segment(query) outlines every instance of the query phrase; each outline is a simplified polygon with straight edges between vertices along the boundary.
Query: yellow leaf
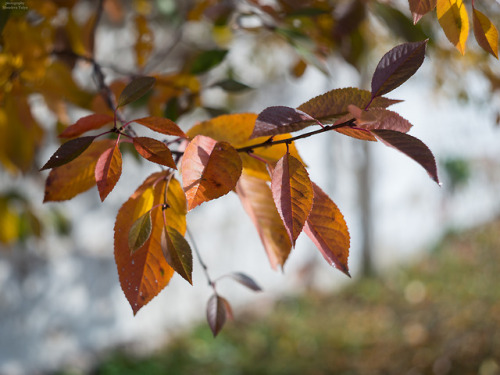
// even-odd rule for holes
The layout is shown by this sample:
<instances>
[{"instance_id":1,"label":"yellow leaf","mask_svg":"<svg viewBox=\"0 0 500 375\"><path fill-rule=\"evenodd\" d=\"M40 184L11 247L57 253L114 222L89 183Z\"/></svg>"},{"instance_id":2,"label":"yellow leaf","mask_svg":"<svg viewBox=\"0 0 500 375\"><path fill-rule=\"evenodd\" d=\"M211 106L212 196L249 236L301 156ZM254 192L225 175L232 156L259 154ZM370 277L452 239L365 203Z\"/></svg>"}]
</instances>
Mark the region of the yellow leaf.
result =
<instances>
[{"instance_id":1,"label":"yellow leaf","mask_svg":"<svg viewBox=\"0 0 500 375\"><path fill-rule=\"evenodd\" d=\"M197 135L204 135L212 138L216 140L230 143L234 148L238 148L260 143L269 138L267 137L261 137L250 140L251 135L257 118L257 114L246 113L238 114L222 115L196 125L191 128L186 134L191 138ZM243 166L244 173L252 175L265 180L270 180L268 172L265 163L254 158L245 153L240 153ZM286 152L286 144L273 145L275 146L254 149L254 154L273 164L277 162ZM301 159L294 144L289 145L290 154L301 161ZM282 134L274 137L275 140L289 138L291 134Z\"/></svg>"},{"instance_id":2,"label":"yellow leaf","mask_svg":"<svg viewBox=\"0 0 500 375\"><path fill-rule=\"evenodd\" d=\"M475 37L479 45L486 51L491 54L498 59L498 31L487 16L479 11L473 7L473 25Z\"/></svg>"},{"instance_id":3,"label":"yellow leaf","mask_svg":"<svg viewBox=\"0 0 500 375\"><path fill-rule=\"evenodd\" d=\"M465 48L469 30L469 23L467 11L462 1L463 0L438 0L437 5L437 17L442 28L450 42L460 51L462 55L465 54Z\"/></svg>"},{"instance_id":4,"label":"yellow leaf","mask_svg":"<svg viewBox=\"0 0 500 375\"><path fill-rule=\"evenodd\" d=\"M20 220L18 214L10 206L8 200L4 198L0 198L0 243L8 245L11 244L17 240L19 235L19 222Z\"/></svg>"}]
</instances>

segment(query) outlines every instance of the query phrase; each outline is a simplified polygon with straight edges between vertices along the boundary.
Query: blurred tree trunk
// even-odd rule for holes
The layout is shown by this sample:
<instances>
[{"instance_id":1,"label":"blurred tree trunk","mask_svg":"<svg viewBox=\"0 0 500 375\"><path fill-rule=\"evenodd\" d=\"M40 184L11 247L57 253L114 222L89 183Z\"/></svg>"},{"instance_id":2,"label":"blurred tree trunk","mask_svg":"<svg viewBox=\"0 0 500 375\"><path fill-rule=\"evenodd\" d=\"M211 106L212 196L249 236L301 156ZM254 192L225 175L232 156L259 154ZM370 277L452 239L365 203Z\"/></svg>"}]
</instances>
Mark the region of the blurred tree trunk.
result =
<instances>
[{"instance_id":1,"label":"blurred tree trunk","mask_svg":"<svg viewBox=\"0 0 500 375\"><path fill-rule=\"evenodd\" d=\"M360 273L362 277L370 277L375 274L375 270L373 262L373 231L372 208L372 195L371 191L372 181L371 176L373 167L372 163L370 146L368 142L363 142L360 148L362 155L360 159L361 163L358 170L358 176L359 214L362 216L360 221L362 237L361 246L361 268Z\"/></svg>"}]
</instances>

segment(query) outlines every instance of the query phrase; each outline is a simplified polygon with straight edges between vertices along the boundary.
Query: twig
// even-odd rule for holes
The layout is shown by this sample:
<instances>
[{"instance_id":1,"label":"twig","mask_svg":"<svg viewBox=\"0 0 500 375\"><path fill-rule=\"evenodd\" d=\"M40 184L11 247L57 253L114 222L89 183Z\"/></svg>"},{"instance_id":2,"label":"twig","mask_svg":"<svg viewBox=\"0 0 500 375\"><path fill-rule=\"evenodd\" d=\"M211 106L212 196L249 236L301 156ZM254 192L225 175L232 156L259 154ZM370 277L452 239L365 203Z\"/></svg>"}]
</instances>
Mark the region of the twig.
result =
<instances>
[{"instance_id":1,"label":"twig","mask_svg":"<svg viewBox=\"0 0 500 375\"><path fill-rule=\"evenodd\" d=\"M187 229L187 233L193 246L193 248L200 264L203 270L209 286L216 292L215 283L210 277L208 272L208 268L206 264L204 262L202 258L198 248L195 243L194 238L188 227Z\"/></svg>"}]
</instances>

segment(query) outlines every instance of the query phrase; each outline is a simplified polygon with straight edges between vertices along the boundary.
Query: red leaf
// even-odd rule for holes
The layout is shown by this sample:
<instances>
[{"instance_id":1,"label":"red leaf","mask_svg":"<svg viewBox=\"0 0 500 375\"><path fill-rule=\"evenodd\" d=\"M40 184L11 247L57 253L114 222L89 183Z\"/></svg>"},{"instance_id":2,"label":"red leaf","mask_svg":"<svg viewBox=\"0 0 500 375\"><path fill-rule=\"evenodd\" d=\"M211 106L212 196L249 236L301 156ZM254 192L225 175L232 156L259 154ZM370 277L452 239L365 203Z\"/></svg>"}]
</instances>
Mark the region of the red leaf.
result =
<instances>
[{"instance_id":1,"label":"red leaf","mask_svg":"<svg viewBox=\"0 0 500 375\"><path fill-rule=\"evenodd\" d=\"M226 304L225 299L214 293L210 298L207 304L207 321L215 338L224 325L226 321Z\"/></svg>"},{"instance_id":2,"label":"red leaf","mask_svg":"<svg viewBox=\"0 0 500 375\"><path fill-rule=\"evenodd\" d=\"M179 128L177 124L169 119L160 117L150 116L134 120L133 121L149 128L152 130L163 134L177 136L185 138L186 136L184 132Z\"/></svg>"},{"instance_id":3,"label":"red leaf","mask_svg":"<svg viewBox=\"0 0 500 375\"><path fill-rule=\"evenodd\" d=\"M114 188L120 177L122 169L122 160L121 153L119 149L119 142L117 141L114 146L105 151L99 158L95 170L95 177L101 201L104 201L107 196Z\"/></svg>"},{"instance_id":4,"label":"red leaf","mask_svg":"<svg viewBox=\"0 0 500 375\"><path fill-rule=\"evenodd\" d=\"M113 117L105 114L92 114L87 116L80 118L76 123L71 125L64 130L59 136L61 138L71 138L76 137L88 131L98 129L107 124L113 122Z\"/></svg>"},{"instance_id":5,"label":"red leaf","mask_svg":"<svg viewBox=\"0 0 500 375\"><path fill-rule=\"evenodd\" d=\"M290 239L293 246L305 223L313 205L313 188L306 169L303 164L292 156L286 153L278 162L272 174L271 186L274 201L281 218L284 224Z\"/></svg>"},{"instance_id":6,"label":"red leaf","mask_svg":"<svg viewBox=\"0 0 500 375\"><path fill-rule=\"evenodd\" d=\"M331 265L333 265L341 271L350 276L348 269L348 259L350 243L350 236L343 215L335 204L317 185L313 183L314 197L313 207L305 225L304 231L311 239L320 251L327 262Z\"/></svg>"},{"instance_id":7,"label":"red leaf","mask_svg":"<svg viewBox=\"0 0 500 375\"><path fill-rule=\"evenodd\" d=\"M254 224L268 256L272 268L276 269L278 265L283 266L290 253L291 247L291 243L287 232L276 208L271 191L266 181L256 177L245 174L242 174L236 186L236 191L241 201L242 205Z\"/></svg>"},{"instance_id":8,"label":"red leaf","mask_svg":"<svg viewBox=\"0 0 500 375\"><path fill-rule=\"evenodd\" d=\"M228 143L224 142L218 142L211 138L201 135L197 135L186 147L182 161L182 180L188 204L188 211L202 203L210 200L218 198L226 194L234 188L241 174L242 168L242 163L237 151Z\"/></svg>"},{"instance_id":9,"label":"red leaf","mask_svg":"<svg viewBox=\"0 0 500 375\"><path fill-rule=\"evenodd\" d=\"M175 162L173 159L172 154L170 150L164 143L148 137L133 137L133 143L136 150L141 156L150 161L159 164L175 169L177 169Z\"/></svg>"},{"instance_id":10,"label":"red leaf","mask_svg":"<svg viewBox=\"0 0 500 375\"><path fill-rule=\"evenodd\" d=\"M51 157L47 162L40 170L43 170L58 167L68 163L76 158L84 152L92 143L95 137L91 136L86 136L88 137L83 137L74 139L64 143L58 149Z\"/></svg>"},{"instance_id":11,"label":"red leaf","mask_svg":"<svg viewBox=\"0 0 500 375\"><path fill-rule=\"evenodd\" d=\"M407 134L391 130L385 130L380 129L376 130L371 130L371 133L375 135L378 139L388 146L392 147L402 152L413 159L423 167L434 181L439 184L435 159L432 153L429 149L423 142L416 138Z\"/></svg>"},{"instance_id":12,"label":"red leaf","mask_svg":"<svg viewBox=\"0 0 500 375\"><path fill-rule=\"evenodd\" d=\"M121 107L135 101L143 96L155 85L156 79L152 77L139 77L132 80L124 89L120 95L118 102L117 107Z\"/></svg>"},{"instance_id":13,"label":"red leaf","mask_svg":"<svg viewBox=\"0 0 500 375\"><path fill-rule=\"evenodd\" d=\"M422 64L424 59L427 40L419 42L407 43L399 45L392 49L383 56L378 65L373 76L371 85L372 89L372 97L376 97L388 93L402 84L412 76L419 68Z\"/></svg>"},{"instance_id":14,"label":"red leaf","mask_svg":"<svg viewBox=\"0 0 500 375\"><path fill-rule=\"evenodd\" d=\"M181 276L192 285L192 275L193 263L192 252L188 242L185 239L175 228L165 225L162 232L161 245L164 256L169 265Z\"/></svg>"},{"instance_id":15,"label":"red leaf","mask_svg":"<svg viewBox=\"0 0 500 375\"><path fill-rule=\"evenodd\" d=\"M437 0L409 0L410 10L412 12L414 25L415 24L424 16L422 15L424 15L429 12L436 8Z\"/></svg>"},{"instance_id":16,"label":"red leaf","mask_svg":"<svg viewBox=\"0 0 500 375\"><path fill-rule=\"evenodd\" d=\"M394 130L400 132L407 133L412 127L411 123L393 111L381 108L377 108L369 109L365 111L353 105L349 105L349 110L351 114L356 120L356 125L365 130L380 129Z\"/></svg>"},{"instance_id":17,"label":"red leaf","mask_svg":"<svg viewBox=\"0 0 500 375\"><path fill-rule=\"evenodd\" d=\"M261 136L282 134L300 130L316 122L314 118L310 116L306 113L290 107L282 106L273 106L265 109L258 115L253 132L250 138L253 139Z\"/></svg>"}]
</instances>

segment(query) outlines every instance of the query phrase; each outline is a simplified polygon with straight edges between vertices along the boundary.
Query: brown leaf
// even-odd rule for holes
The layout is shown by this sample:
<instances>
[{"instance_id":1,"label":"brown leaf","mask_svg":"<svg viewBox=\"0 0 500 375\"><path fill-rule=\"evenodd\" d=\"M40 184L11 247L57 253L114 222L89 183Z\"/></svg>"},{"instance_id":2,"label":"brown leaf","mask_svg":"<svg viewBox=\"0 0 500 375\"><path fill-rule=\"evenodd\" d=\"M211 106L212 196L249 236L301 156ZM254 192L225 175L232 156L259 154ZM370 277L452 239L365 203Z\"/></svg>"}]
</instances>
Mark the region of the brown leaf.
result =
<instances>
[{"instance_id":1,"label":"brown leaf","mask_svg":"<svg viewBox=\"0 0 500 375\"><path fill-rule=\"evenodd\" d=\"M141 156L150 161L159 164L175 169L177 169L175 162L173 159L172 154L170 150L164 143L148 137L133 137L133 143L136 150Z\"/></svg>"},{"instance_id":2,"label":"brown leaf","mask_svg":"<svg viewBox=\"0 0 500 375\"><path fill-rule=\"evenodd\" d=\"M350 105L349 110L352 116L356 119L355 124L359 127L366 130L381 129L393 130L406 133L410 130L412 126L410 122L405 119L395 112L381 108L375 108L364 111L354 105Z\"/></svg>"},{"instance_id":3,"label":"brown leaf","mask_svg":"<svg viewBox=\"0 0 500 375\"><path fill-rule=\"evenodd\" d=\"M122 168L122 159L118 141L116 141L114 146L105 151L98 159L95 170L95 177L101 201L104 201L107 196L113 189L121 176Z\"/></svg>"},{"instance_id":4,"label":"brown leaf","mask_svg":"<svg viewBox=\"0 0 500 375\"><path fill-rule=\"evenodd\" d=\"M213 294L210 298L207 304L207 321L215 338L224 325L226 321L226 304L223 298L216 294Z\"/></svg>"},{"instance_id":5,"label":"brown leaf","mask_svg":"<svg viewBox=\"0 0 500 375\"><path fill-rule=\"evenodd\" d=\"M63 143L47 162L40 170L50 169L64 165L75 159L80 155L91 145L95 138L94 136L83 137L74 139L67 142Z\"/></svg>"},{"instance_id":6,"label":"brown leaf","mask_svg":"<svg viewBox=\"0 0 500 375\"><path fill-rule=\"evenodd\" d=\"M273 106L265 109L258 115L253 132L250 138L256 138L261 136L282 134L300 130L312 124L316 124L315 119L304 112L290 107L282 106Z\"/></svg>"},{"instance_id":7,"label":"brown leaf","mask_svg":"<svg viewBox=\"0 0 500 375\"><path fill-rule=\"evenodd\" d=\"M87 116L80 118L76 123L69 126L58 136L61 138L72 138L77 137L86 132L92 130L98 129L109 123L113 122L113 117L105 114L92 114Z\"/></svg>"},{"instance_id":8,"label":"brown leaf","mask_svg":"<svg viewBox=\"0 0 500 375\"><path fill-rule=\"evenodd\" d=\"M130 82L124 89L120 95L118 102L117 107L121 107L135 101L145 95L155 85L156 79L152 77L137 77Z\"/></svg>"},{"instance_id":9,"label":"brown leaf","mask_svg":"<svg viewBox=\"0 0 500 375\"><path fill-rule=\"evenodd\" d=\"M253 291L254 291L258 292L263 290L262 289L252 278L245 274L240 272L235 272L227 275L239 283L243 285Z\"/></svg>"},{"instance_id":10,"label":"brown leaf","mask_svg":"<svg viewBox=\"0 0 500 375\"><path fill-rule=\"evenodd\" d=\"M414 25L415 24L427 13L431 11L436 8L436 6L437 0L409 0L410 10L412 12Z\"/></svg>"},{"instance_id":11,"label":"brown leaf","mask_svg":"<svg viewBox=\"0 0 500 375\"><path fill-rule=\"evenodd\" d=\"M176 136L185 138L186 134L181 130L177 124L169 119L165 118L152 116L142 118L133 120L135 122L142 125L147 127L152 130L163 134Z\"/></svg>"},{"instance_id":12,"label":"brown leaf","mask_svg":"<svg viewBox=\"0 0 500 375\"><path fill-rule=\"evenodd\" d=\"M490 20L486 15L474 8L473 9L473 26L475 37L479 45L487 52L491 54L498 59L498 31L494 24Z\"/></svg>"}]
</instances>

